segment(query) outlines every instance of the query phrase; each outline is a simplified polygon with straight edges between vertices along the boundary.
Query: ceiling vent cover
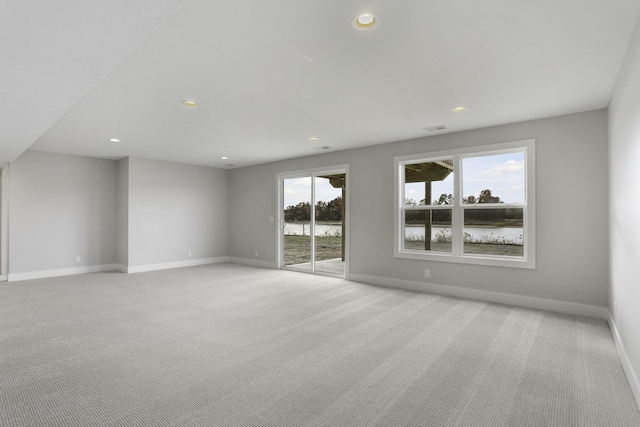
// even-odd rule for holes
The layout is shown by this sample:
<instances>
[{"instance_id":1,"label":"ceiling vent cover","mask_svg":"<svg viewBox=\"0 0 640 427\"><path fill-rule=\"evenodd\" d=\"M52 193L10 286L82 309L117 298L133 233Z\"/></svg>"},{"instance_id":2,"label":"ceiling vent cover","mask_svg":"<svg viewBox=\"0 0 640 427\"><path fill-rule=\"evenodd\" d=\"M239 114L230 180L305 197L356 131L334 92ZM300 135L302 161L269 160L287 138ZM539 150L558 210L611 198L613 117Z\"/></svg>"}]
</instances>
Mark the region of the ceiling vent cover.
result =
<instances>
[{"instance_id":1,"label":"ceiling vent cover","mask_svg":"<svg viewBox=\"0 0 640 427\"><path fill-rule=\"evenodd\" d=\"M424 129L429 132L441 131L446 129L446 126L444 125L438 125L434 126L425 128Z\"/></svg>"}]
</instances>

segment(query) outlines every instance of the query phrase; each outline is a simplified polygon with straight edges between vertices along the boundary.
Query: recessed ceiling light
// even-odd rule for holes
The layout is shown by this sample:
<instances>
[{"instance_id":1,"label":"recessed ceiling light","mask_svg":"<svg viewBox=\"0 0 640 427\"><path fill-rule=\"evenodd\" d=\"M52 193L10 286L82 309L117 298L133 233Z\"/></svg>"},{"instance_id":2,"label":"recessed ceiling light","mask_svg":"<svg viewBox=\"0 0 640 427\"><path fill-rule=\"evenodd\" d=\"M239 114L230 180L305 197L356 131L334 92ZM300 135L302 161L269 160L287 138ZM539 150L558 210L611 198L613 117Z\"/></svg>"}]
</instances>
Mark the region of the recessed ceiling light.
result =
<instances>
[{"instance_id":1,"label":"recessed ceiling light","mask_svg":"<svg viewBox=\"0 0 640 427\"><path fill-rule=\"evenodd\" d=\"M311 137L310 136L309 141L317 141L320 139L317 137Z\"/></svg>"},{"instance_id":2,"label":"recessed ceiling light","mask_svg":"<svg viewBox=\"0 0 640 427\"><path fill-rule=\"evenodd\" d=\"M460 106L453 108L452 111L457 113L462 112L467 110L467 107L463 106Z\"/></svg>"},{"instance_id":3,"label":"recessed ceiling light","mask_svg":"<svg viewBox=\"0 0 640 427\"><path fill-rule=\"evenodd\" d=\"M120 139L116 138L110 138L109 141L115 143L121 142L120 141Z\"/></svg>"},{"instance_id":4,"label":"recessed ceiling light","mask_svg":"<svg viewBox=\"0 0 640 427\"><path fill-rule=\"evenodd\" d=\"M224 160L228 160L228 157L226 156L222 156L221 159Z\"/></svg>"},{"instance_id":5,"label":"recessed ceiling light","mask_svg":"<svg viewBox=\"0 0 640 427\"><path fill-rule=\"evenodd\" d=\"M185 106L190 107L195 107L197 106L197 102L193 100L183 100L182 102Z\"/></svg>"},{"instance_id":6,"label":"recessed ceiling light","mask_svg":"<svg viewBox=\"0 0 640 427\"><path fill-rule=\"evenodd\" d=\"M369 12L365 12L355 16L352 22L353 26L358 29L364 30L369 29L375 26L378 22L376 17L373 13Z\"/></svg>"}]
</instances>

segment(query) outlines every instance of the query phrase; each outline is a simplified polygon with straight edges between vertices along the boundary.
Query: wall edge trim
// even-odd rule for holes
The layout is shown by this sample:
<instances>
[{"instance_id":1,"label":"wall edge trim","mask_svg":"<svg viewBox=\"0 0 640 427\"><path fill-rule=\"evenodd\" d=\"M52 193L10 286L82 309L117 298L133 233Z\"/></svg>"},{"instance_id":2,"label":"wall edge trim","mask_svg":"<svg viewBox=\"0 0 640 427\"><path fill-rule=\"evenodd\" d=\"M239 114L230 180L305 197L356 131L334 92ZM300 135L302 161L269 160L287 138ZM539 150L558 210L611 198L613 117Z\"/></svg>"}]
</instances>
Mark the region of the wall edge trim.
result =
<instances>
[{"instance_id":1,"label":"wall edge trim","mask_svg":"<svg viewBox=\"0 0 640 427\"><path fill-rule=\"evenodd\" d=\"M273 262L269 262L257 260L238 257L229 257L229 262L244 265L252 266L262 268L277 269L277 264Z\"/></svg>"},{"instance_id":2,"label":"wall edge trim","mask_svg":"<svg viewBox=\"0 0 640 427\"><path fill-rule=\"evenodd\" d=\"M45 270L29 272L8 274L7 280L10 282L55 277L90 273L117 270L117 264L101 264L103 265L98 265L78 267L57 269Z\"/></svg>"},{"instance_id":3,"label":"wall edge trim","mask_svg":"<svg viewBox=\"0 0 640 427\"><path fill-rule=\"evenodd\" d=\"M213 258L208 258L180 261L134 266L125 267L127 273L136 273L153 271L177 268L194 266L229 262L229 257L211 257Z\"/></svg>"},{"instance_id":4,"label":"wall edge trim","mask_svg":"<svg viewBox=\"0 0 640 427\"><path fill-rule=\"evenodd\" d=\"M640 411L640 382L628 356L625 348L612 315L609 311L609 317L608 322L618 356L618 357L628 381L637 405Z\"/></svg>"},{"instance_id":5,"label":"wall edge trim","mask_svg":"<svg viewBox=\"0 0 640 427\"><path fill-rule=\"evenodd\" d=\"M378 286L389 287L422 292L426 292L469 299L485 301L562 313L566 314L597 318L605 321L609 319L608 310L604 307L525 296L496 292L429 283L355 274L349 274L349 280Z\"/></svg>"}]
</instances>

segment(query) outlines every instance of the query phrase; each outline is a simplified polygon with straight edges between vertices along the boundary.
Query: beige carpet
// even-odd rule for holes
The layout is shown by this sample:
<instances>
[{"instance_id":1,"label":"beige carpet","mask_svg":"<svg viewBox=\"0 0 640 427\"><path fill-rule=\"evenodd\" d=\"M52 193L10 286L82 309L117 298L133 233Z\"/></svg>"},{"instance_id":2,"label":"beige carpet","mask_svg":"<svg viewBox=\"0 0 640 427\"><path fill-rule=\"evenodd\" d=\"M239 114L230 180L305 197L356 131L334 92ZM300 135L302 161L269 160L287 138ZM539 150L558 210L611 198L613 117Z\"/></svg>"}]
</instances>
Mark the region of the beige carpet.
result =
<instances>
[{"instance_id":1,"label":"beige carpet","mask_svg":"<svg viewBox=\"0 0 640 427\"><path fill-rule=\"evenodd\" d=\"M608 327L603 321L488 303L367 286L333 278L225 264L136 274L104 273L0 284L0 426L445 426L640 426L640 415L618 361Z\"/></svg>"}]
</instances>

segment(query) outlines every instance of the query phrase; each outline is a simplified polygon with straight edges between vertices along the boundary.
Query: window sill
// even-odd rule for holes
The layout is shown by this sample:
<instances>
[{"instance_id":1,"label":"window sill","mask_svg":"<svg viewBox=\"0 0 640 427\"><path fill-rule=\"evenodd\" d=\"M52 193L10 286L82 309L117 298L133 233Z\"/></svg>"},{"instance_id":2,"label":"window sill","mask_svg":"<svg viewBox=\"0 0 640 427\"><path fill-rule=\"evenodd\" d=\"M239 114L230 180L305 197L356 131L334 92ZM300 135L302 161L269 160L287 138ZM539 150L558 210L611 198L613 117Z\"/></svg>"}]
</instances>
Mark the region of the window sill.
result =
<instances>
[{"instance_id":1,"label":"window sill","mask_svg":"<svg viewBox=\"0 0 640 427\"><path fill-rule=\"evenodd\" d=\"M394 258L419 260L426 261L456 263L500 267L518 268L527 269L536 269L534 259L509 257L505 256L495 256L471 254L455 255L447 253L427 253L416 251L403 251L395 251Z\"/></svg>"}]
</instances>

